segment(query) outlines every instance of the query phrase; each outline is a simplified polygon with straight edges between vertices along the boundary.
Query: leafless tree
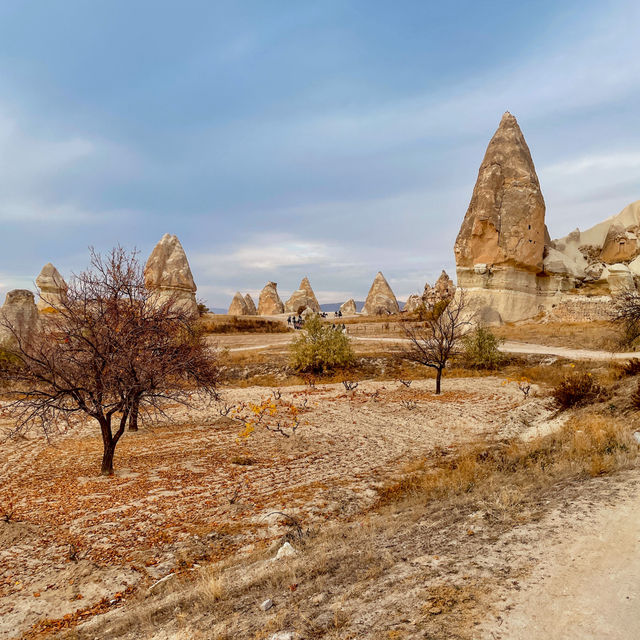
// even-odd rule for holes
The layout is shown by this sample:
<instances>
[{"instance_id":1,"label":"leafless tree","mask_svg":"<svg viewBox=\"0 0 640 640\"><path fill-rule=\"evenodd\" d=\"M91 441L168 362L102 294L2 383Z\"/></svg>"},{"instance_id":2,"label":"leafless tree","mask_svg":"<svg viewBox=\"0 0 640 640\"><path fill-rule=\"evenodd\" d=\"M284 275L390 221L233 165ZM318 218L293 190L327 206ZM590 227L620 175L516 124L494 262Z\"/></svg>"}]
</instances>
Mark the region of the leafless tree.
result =
<instances>
[{"instance_id":1,"label":"leafless tree","mask_svg":"<svg viewBox=\"0 0 640 640\"><path fill-rule=\"evenodd\" d=\"M401 355L406 360L418 363L436 370L436 394L440 394L442 373L449 359L456 355L459 351L461 338L470 322L465 311L466 306L464 292L461 289L453 299L439 303L421 321L414 323L405 323L404 328L409 344L403 351Z\"/></svg>"},{"instance_id":2,"label":"leafless tree","mask_svg":"<svg viewBox=\"0 0 640 640\"><path fill-rule=\"evenodd\" d=\"M40 330L27 336L5 319L0 320L13 335L8 363L0 368L6 412L16 420L15 434L39 424L47 433L63 424L68 427L81 422L83 416L90 416L98 423L103 441L102 474L112 475L115 448L130 418L135 429L139 412L156 417L168 403L192 404L192 398L212 399L216 397L218 370L215 354L207 347L191 316L171 298L161 301L145 287L143 273L135 252L129 253L118 247L103 257L91 250L91 264L88 270L72 278L65 298L54 306Z\"/></svg>"},{"instance_id":3,"label":"leafless tree","mask_svg":"<svg viewBox=\"0 0 640 640\"><path fill-rule=\"evenodd\" d=\"M625 341L628 345L632 343L640 336L640 292L630 289L625 289L613 297L613 303L611 309L610 315L613 322L622 326L624 330L625 337Z\"/></svg>"}]
</instances>

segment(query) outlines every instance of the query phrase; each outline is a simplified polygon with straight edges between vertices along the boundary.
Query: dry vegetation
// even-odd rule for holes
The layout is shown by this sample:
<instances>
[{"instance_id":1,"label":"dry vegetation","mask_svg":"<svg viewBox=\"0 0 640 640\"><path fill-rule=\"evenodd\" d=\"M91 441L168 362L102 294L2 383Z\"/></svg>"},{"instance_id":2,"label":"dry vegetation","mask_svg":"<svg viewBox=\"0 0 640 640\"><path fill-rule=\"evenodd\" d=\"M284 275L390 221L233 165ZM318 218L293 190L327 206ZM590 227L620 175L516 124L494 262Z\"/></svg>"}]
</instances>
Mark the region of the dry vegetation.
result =
<instances>
[{"instance_id":1,"label":"dry vegetation","mask_svg":"<svg viewBox=\"0 0 640 640\"><path fill-rule=\"evenodd\" d=\"M286 324L280 321L256 316L233 316L207 313L200 317L199 324L203 331L207 334L258 334L287 333L293 331Z\"/></svg>"},{"instance_id":2,"label":"dry vegetation","mask_svg":"<svg viewBox=\"0 0 640 640\"><path fill-rule=\"evenodd\" d=\"M222 336L225 390L217 409L203 412L168 407L171 418L126 436L120 446L119 473L113 478L98 478L91 472L101 447L87 430L59 435L53 448L38 440L13 441L0 455L3 478L0 510L9 521L0 525L0 620L22 621L23 638L206 639L267 638L288 629L307 639L474 638L500 594L516 587L532 568L532 555L546 534L543 521L559 505L564 510L597 492L601 477L637 467L639 448L632 432L639 427L634 406L640 364L575 363L539 356L506 360L499 372L465 368L463 360L445 371L442 396L433 395L433 372L401 360L385 343L356 344L356 361L351 369L308 379L295 375L287 366L287 335L264 350L232 351L244 342L261 348L261 336ZM276 407L271 417L292 404L300 408L300 427L287 439L243 418L255 407ZM553 399L554 389L573 378L589 378L598 389L564 411ZM297 552L291 557L273 560L283 542L290 542ZM263 612L258 605L270 597L275 606ZM248 421L255 432L242 435Z\"/></svg>"},{"instance_id":3,"label":"dry vegetation","mask_svg":"<svg viewBox=\"0 0 640 640\"><path fill-rule=\"evenodd\" d=\"M498 337L504 340L573 348L613 351L625 350L621 347L622 334L619 328L606 321L596 322L530 322L508 323L499 327L492 328L493 333Z\"/></svg>"}]
</instances>

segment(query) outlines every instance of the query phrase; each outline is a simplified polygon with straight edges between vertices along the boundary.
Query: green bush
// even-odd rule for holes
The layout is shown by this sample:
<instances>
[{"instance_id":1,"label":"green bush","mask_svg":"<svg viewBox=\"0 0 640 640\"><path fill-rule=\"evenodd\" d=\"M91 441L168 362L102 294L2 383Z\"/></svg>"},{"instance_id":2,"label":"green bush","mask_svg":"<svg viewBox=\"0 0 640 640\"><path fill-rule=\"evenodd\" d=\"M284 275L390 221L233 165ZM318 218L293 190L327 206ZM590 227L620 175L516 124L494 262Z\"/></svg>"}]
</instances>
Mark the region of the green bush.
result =
<instances>
[{"instance_id":1,"label":"green bush","mask_svg":"<svg viewBox=\"0 0 640 640\"><path fill-rule=\"evenodd\" d=\"M502 341L487 328L479 325L477 328L463 337L464 360L466 365L473 368L486 369L496 369L504 362L505 358L498 348Z\"/></svg>"},{"instance_id":2,"label":"green bush","mask_svg":"<svg viewBox=\"0 0 640 640\"><path fill-rule=\"evenodd\" d=\"M594 380L591 373L581 372L567 374L552 390L552 395L560 409L566 409L581 403L585 403L595 399L601 390L600 386Z\"/></svg>"},{"instance_id":3,"label":"green bush","mask_svg":"<svg viewBox=\"0 0 640 640\"><path fill-rule=\"evenodd\" d=\"M315 315L307 319L304 325L304 332L295 339L290 347L290 361L293 368L300 372L323 373L350 365L353 361L354 356L348 336L337 330L330 325L322 322L319 316Z\"/></svg>"}]
</instances>

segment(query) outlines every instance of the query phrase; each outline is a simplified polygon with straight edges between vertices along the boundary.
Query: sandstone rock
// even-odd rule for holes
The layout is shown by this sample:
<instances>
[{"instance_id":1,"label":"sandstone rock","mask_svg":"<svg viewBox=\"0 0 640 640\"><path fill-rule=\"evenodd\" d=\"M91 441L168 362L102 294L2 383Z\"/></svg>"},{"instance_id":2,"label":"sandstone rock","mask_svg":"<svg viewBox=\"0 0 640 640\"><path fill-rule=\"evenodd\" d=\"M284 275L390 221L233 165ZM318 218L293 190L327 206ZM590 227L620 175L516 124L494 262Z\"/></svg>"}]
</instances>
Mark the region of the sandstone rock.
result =
<instances>
[{"instance_id":1,"label":"sandstone rock","mask_svg":"<svg viewBox=\"0 0 640 640\"><path fill-rule=\"evenodd\" d=\"M290 557L297 555L297 551L289 542L285 542L280 548L277 553L275 557L276 560L279 560L283 558Z\"/></svg>"},{"instance_id":2,"label":"sandstone rock","mask_svg":"<svg viewBox=\"0 0 640 640\"><path fill-rule=\"evenodd\" d=\"M39 310L58 307L61 303L66 295L68 287L62 276L55 267L51 263L47 263L42 269L36 280L36 284L39 290L39 298L37 306Z\"/></svg>"},{"instance_id":3,"label":"sandstone rock","mask_svg":"<svg viewBox=\"0 0 640 640\"><path fill-rule=\"evenodd\" d=\"M357 312L356 302L352 299L350 299L344 303L340 306L339 310L344 316L355 315Z\"/></svg>"},{"instance_id":4,"label":"sandstone rock","mask_svg":"<svg viewBox=\"0 0 640 640\"><path fill-rule=\"evenodd\" d=\"M595 281L600 279L605 267L602 263L593 263L584 268L584 273L585 277L590 280Z\"/></svg>"},{"instance_id":5,"label":"sandstone rock","mask_svg":"<svg viewBox=\"0 0 640 640\"><path fill-rule=\"evenodd\" d=\"M246 293L244 297L245 301L248 311L248 315L257 315L257 311L256 306L250 294Z\"/></svg>"},{"instance_id":6,"label":"sandstone rock","mask_svg":"<svg viewBox=\"0 0 640 640\"><path fill-rule=\"evenodd\" d=\"M266 611L270 609L274 606L274 604L273 600L269 598L265 600L261 603L260 608L262 611Z\"/></svg>"},{"instance_id":7,"label":"sandstone rock","mask_svg":"<svg viewBox=\"0 0 640 640\"><path fill-rule=\"evenodd\" d=\"M320 306L318 302L307 277L304 277L301 282L299 288L295 291L293 293L285 305L285 312L299 314L307 307L316 313L320 313Z\"/></svg>"},{"instance_id":8,"label":"sandstone rock","mask_svg":"<svg viewBox=\"0 0 640 640\"><path fill-rule=\"evenodd\" d=\"M403 308L403 312L411 313L415 312L422 308L425 308L425 304L421 296L414 294L409 296Z\"/></svg>"},{"instance_id":9,"label":"sandstone rock","mask_svg":"<svg viewBox=\"0 0 640 640\"><path fill-rule=\"evenodd\" d=\"M308 307L304 309L300 315L304 321L305 320L316 314Z\"/></svg>"},{"instance_id":10,"label":"sandstone rock","mask_svg":"<svg viewBox=\"0 0 640 640\"><path fill-rule=\"evenodd\" d=\"M369 291L365 304L362 311L362 315L382 315L399 313L399 306L392 290L381 272L378 272Z\"/></svg>"},{"instance_id":11,"label":"sandstone rock","mask_svg":"<svg viewBox=\"0 0 640 640\"><path fill-rule=\"evenodd\" d=\"M277 283L273 282L268 282L262 290L259 297L258 312L259 315L276 315L284 312L284 306L277 292Z\"/></svg>"},{"instance_id":12,"label":"sandstone rock","mask_svg":"<svg viewBox=\"0 0 640 640\"><path fill-rule=\"evenodd\" d=\"M637 235L627 230L619 224L612 224L607 234L600 256L600 260L609 264L629 261L635 258L640 252L640 246Z\"/></svg>"},{"instance_id":13,"label":"sandstone rock","mask_svg":"<svg viewBox=\"0 0 640 640\"><path fill-rule=\"evenodd\" d=\"M503 117L497 130L489 144L479 171L471 200L454 247L457 268L472 268L477 264L504 265L537 273L542 269L545 234L545 204L529 149L515 117L507 112Z\"/></svg>"},{"instance_id":14,"label":"sandstone rock","mask_svg":"<svg viewBox=\"0 0 640 640\"><path fill-rule=\"evenodd\" d=\"M431 308L439 302L446 299L450 299L455 295L456 287L452 280L444 270L443 271L432 288L427 282L422 295L422 300L427 307ZM475 265L474 268L480 265ZM483 272L486 272L486 267Z\"/></svg>"},{"instance_id":15,"label":"sandstone rock","mask_svg":"<svg viewBox=\"0 0 640 640\"><path fill-rule=\"evenodd\" d=\"M612 296L626 290L635 290L635 281L629 267L621 263L608 266L608 273L607 280Z\"/></svg>"},{"instance_id":16,"label":"sandstone rock","mask_svg":"<svg viewBox=\"0 0 640 640\"><path fill-rule=\"evenodd\" d=\"M147 288L156 294L160 304L169 299L173 299L175 305L195 316L199 313L195 296L196 287L184 249L175 235L165 234L154 248L146 264L144 271L145 281Z\"/></svg>"},{"instance_id":17,"label":"sandstone rock","mask_svg":"<svg viewBox=\"0 0 640 640\"><path fill-rule=\"evenodd\" d=\"M574 260L573 260L567 255L551 247L547 247L545 251L545 256L543 264L544 273L551 274L567 275L576 278L581 275L580 271Z\"/></svg>"},{"instance_id":18,"label":"sandstone rock","mask_svg":"<svg viewBox=\"0 0 640 640\"><path fill-rule=\"evenodd\" d=\"M9 347L13 345L19 340L29 340L41 327L41 320L35 302L34 294L30 291L18 289L7 293L4 305L0 309L0 344Z\"/></svg>"},{"instance_id":19,"label":"sandstone rock","mask_svg":"<svg viewBox=\"0 0 640 640\"><path fill-rule=\"evenodd\" d=\"M245 298L243 297L241 293L237 292L236 293L233 298L228 311L228 315L243 316L250 315Z\"/></svg>"}]
</instances>

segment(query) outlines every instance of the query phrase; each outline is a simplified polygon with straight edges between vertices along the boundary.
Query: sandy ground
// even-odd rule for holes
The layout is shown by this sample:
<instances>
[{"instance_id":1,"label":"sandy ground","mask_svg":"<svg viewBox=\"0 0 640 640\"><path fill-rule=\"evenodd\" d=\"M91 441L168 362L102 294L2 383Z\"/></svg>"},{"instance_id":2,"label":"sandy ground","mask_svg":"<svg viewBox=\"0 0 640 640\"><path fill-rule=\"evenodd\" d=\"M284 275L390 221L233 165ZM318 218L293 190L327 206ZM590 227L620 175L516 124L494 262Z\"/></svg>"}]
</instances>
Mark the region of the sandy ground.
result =
<instances>
[{"instance_id":1,"label":"sandy ground","mask_svg":"<svg viewBox=\"0 0 640 640\"><path fill-rule=\"evenodd\" d=\"M528 640L533 637L551 640L590 639L633 640L640 637L640 511L637 494L637 476L629 484L634 489L611 503L605 503L588 513L588 518L569 529L565 535L556 535L548 549L540 558L535 570L519 592L507 601L501 620L495 623L486 637L507 640ZM562 524L563 517L557 514L546 523L550 530Z\"/></svg>"},{"instance_id":2,"label":"sandy ground","mask_svg":"<svg viewBox=\"0 0 640 640\"><path fill-rule=\"evenodd\" d=\"M300 518L304 526L353 515L376 500L375 486L388 479L407 461L431 451L475 440L511 436L531 428L531 419L518 389L497 378L446 379L442 396L433 396L433 380L415 381L408 390L398 383L364 382L348 394L342 385L324 385L316 389L287 387L280 401L302 407L303 423L293 439L259 429L246 441L239 437L243 425L219 414L221 404L189 413L175 409L174 420L126 434L116 450L116 477L97 477L102 445L92 424L58 437L48 446L35 432L30 438L7 442L0 452L0 474L3 479L0 502L12 502L17 522L0 525L0 637L9 638L45 617L58 618L106 600L106 606L135 584L152 582L180 566L220 558L282 534L286 529L272 513L280 510ZM271 397L272 389L255 388L226 390L222 405L237 407ZM542 423L550 412L536 408L533 414Z\"/></svg>"}]
</instances>

